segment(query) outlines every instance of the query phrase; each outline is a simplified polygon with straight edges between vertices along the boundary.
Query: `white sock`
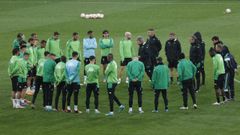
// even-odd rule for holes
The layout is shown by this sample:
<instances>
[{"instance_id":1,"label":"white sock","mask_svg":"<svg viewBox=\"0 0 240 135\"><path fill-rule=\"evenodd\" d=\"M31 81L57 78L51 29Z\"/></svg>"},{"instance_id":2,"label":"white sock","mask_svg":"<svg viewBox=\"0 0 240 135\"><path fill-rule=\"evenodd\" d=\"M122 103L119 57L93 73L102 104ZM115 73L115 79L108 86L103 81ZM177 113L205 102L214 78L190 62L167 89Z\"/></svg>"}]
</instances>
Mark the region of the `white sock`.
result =
<instances>
[{"instance_id":1,"label":"white sock","mask_svg":"<svg viewBox=\"0 0 240 135\"><path fill-rule=\"evenodd\" d=\"M74 105L74 111L78 111L78 106L76 105Z\"/></svg>"},{"instance_id":2,"label":"white sock","mask_svg":"<svg viewBox=\"0 0 240 135\"><path fill-rule=\"evenodd\" d=\"M67 110L71 110L71 107L69 106L67 106Z\"/></svg>"},{"instance_id":3,"label":"white sock","mask_svg":"<svg viewBox=\"0 0 240 135\"><path fill-rule=\"evenodd\" d=\"M88 79L87 78L87 76L84 76L84 80Z\"/></svg>"},{"instance_id":4,"label":"white sock","mask_svg":"<svg viewBox=\"0 0 240 135\"><path fill-rule=\"evenodd\" d=\"M17 107L16 106L16 100L14 99L12 99L13 108Z\"/></svg>"},{"instance_id":5,"label":"white sock","mask_svg":"<svg viewBox=\"0 0 240 135\"><path fill-rule=\"evenodd\" d=\"M142 111L142 107L139 107L139 111Z\"/></svg>"},{"instance_id":6,"label":"white sock","mask_svg":"<svg viewBox=\"0 0 240 135\"><path fill-rule=\"evenodd\" d=\"M133 111L132 107L128 109L130 110L128 111Z\"/></svg>"},{"instance_id":7,"label":"white sock","mask_svg":"<svg viewBox=\"0 0 240 135\"><path fill-rule=\"evenodd\" d=\"M16 106L20 106L20 100L19 99L15 99L16 103Z\"/></svg>"},{"instance_id":8,"label":"white sock","mask_svg":"<svg viewBox=\"0 0 240 135\"><path fill-rule=\"evenodd\" d=\"M22 99L20 99L21 103L25 103L24 99L20 98Z\"/></svg>"}]
</instances>

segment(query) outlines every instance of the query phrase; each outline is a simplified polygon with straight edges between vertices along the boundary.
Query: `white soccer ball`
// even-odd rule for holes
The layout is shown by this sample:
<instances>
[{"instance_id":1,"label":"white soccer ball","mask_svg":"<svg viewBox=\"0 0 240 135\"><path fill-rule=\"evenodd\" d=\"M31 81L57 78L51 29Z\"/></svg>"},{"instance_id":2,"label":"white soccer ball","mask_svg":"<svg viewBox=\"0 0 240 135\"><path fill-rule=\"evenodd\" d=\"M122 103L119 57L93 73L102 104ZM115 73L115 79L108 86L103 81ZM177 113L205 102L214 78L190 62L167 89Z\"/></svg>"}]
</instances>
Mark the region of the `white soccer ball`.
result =
<instances>
[{"instance_id":1,"label":"white soccer ball","mask_svg":"<svg viewBox=\"0 0 240 135\"><path fill-rule=\"evenodd\" d=\"M100 19L104 18L104 14L100 14L99 18L102 18Z\"/></svg>"},{"instance_id":2,"label":"white soccer ball","mask_svg":"<svg viewBox=\"0 0 240 135\"><path fill-rule=\"evenodd\" d=\"M93 19L97 19L97 14L93 14L92 17Z\"/></svg>"},{"instance_id":3,"label":"white soccer ball","mask_svg":"<svg viewBox=\"0 0 240 135\"><path fill-rule=\"evenodd\" d=\"M85 13L81 13L80 16L82 18L84 18L86 16Z\"/></svg>"},{"instance_id":4,"label":"white soccer ball","mask_svg":"<svg viewBox=\"0 0 240 135\"><path fill-rule=\"evenodd\" d=\"M231 9L229 8L228 7L225 11L225 13L229 14L230 12L231 14Z\"/></svg>"},{"instance_id":5,"label":"white soccer ball","mask_svg":"<svg viewBox=\"0 0 240 135\"><path fill-rule=\"evenodd\" d=\"M87 13L85 16L86 19L89 19L90 17L89 13L88 15Z\"/></svg>"},{"instance_id":6,"label":"white soccer ball","mask_svg":"<svg viewBox=\"0 0 240 135\"><path fill-rule=\"evenodd\" d=\"M96 14L98 19L99 17L100 19L101 14L99 13Z\"/></svg>"}]
</instances>

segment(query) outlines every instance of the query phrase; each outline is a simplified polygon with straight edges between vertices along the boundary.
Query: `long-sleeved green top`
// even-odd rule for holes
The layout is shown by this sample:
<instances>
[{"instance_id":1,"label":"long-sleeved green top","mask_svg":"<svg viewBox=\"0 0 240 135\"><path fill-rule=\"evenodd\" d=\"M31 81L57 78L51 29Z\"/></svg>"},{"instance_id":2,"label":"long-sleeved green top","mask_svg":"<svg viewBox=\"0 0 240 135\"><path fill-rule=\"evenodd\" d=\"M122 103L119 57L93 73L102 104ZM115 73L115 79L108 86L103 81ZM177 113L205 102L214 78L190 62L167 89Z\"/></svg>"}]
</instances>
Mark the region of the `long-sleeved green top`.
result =
<instances>
[{"instance_id":1,"label":"long-sleeved green top","mask_svg":"<svg viewBox=\"0 0 240 135\"><path fill-rule=\"evenodd\" d=\"M119 45L120 49L119 47L121 61L125 60L123 59L126 58L131 58L135 55L134 52L134 48L133 44L131 40L129 40L123 39L125 40L121 40Z\"/></svg>"},{"instance_id":2,"label":"long-sleeved green top","mask_svg":"<svg viewBox=\"0 0 240 135\"><path fill-rule=\"evenodd\" d=\"M127 66L127 74L129 78L129 81L134 81L132 80L137 79L137 81L142 81L144 76L145 70L144 64L140 61L136 60L132 60L134 61L129 62Z\"/></svg>"},{"instance_id":3,"label":"long-sleeved green top","mask_svg":"<svg viewBox=\"0 0 240 135\"><path fill-rule=\"evenodd\" d=\"M170 74L168 66L167 66L163 64L158 64L160 65L157 65L154 69L152 77L152 82L151 80L154 89L157 90L162 90L166 89L167 90L169 86L170 81L170 77L169 73Z\"/></svg>"},{"instance_id":4,"label":"long-sleeved green top","mask_svg":"<svg viewBox=\"0 0 240 135\"><path fill-rule=\"evenodd\" d=\"M99 40L99 45L101 49L101 56L107 56L110 52L111 54L111 48L113 48L114 44L114 42L112 38L106 38L108 39L102 38Z\"/></svg>"},{"instance_id":5,"label":"long-sleeved green top","mask_svg":"<svg viewBox=\"0 0 240 135\"><path fill-rule=\"evenodd\" d=\"M196 67L191 61L186 59L183 59L179 61L179 63L177 67L178 75L178 81L182 82L182 81L190 79L193 79L196 73Z\"/></svg>"}]
</instances>

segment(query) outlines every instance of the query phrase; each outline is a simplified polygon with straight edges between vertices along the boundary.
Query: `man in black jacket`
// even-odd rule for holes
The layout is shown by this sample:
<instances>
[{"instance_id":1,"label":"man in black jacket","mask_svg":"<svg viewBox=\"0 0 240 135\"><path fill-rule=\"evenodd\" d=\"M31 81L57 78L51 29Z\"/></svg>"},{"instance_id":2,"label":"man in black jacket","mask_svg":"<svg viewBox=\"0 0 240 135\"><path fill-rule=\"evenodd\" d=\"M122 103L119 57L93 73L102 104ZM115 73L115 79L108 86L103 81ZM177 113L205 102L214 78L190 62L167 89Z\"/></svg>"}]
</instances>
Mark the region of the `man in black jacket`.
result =
<instances>
[{"instance_id":1,"label":"man in black jacket","mask_svg":"<svg viewBox=\"0 0 240 135\"><path fill-rule=\"evenodd\" d=\"M143 37L139 36L138 38L137 36L137 44L139 45L138 56L140 61L144 63L145 69L146 74L148 75L149 79L151 79L154 67L154 64L155 60L152 54L152 51L148 44L145 43Z\"/></svg>"},{"instance_id":2,"label":"man in black jacket","mask_svg":"<svg viewBox=\"0 0 240 135\"><path fill-rule=\"evenodd\" d=\"M228 52L230 52L227 46L228 45L226 45L220 40L218 36L213 36L212 39L212 43L213 41L214 48L217 53L221 54L224 59L224 57ZM223 46L221 53L220 51L219 53L216 49L216 45L218 44L222 44Z\"/></svg>"},{"instance_id":3,"label":"man in black jacket","mask_svg":"<svg viewBox=\"0 0 240 135\"><path fill-rule=\"evenodd\" d=\"M173 81L173 73L174 67L176 70L178 63L178 57L181 52L181 45L177 38L176 39L176 34L174 33L170 33L169 36L169 40L166 41L165 46L165 53L167 58L168 64L169 69L170 67L171 75L171 84Z\"/></svg>"},{"instance_id":4,"label":"man in black jacket","mask_svg":"<svg viewBox=\"0 0 240 135\"><path fill-rule=\"evenodd\" d=\"M200 77L202 74L202 85L206 84L205 83L205 68L204 68L205 54L206 50L205 49L205 43L202 39L202 36L200 32L196 32L195 34L194 32L194 35L197 39L200 44L200 45L202 52L202 59L200 67Z\"/></svg>"},{"instance_id":5,"label":"man in black jacket","mask_svg":"<svg viewBox=\"0 0 240 135\"><path fill-rule=\"evenodd\" d=\"M146 44L148 44L151 50L151 53L153 56L155 60L157 56L158 57L160 52L162 48L162 46L160 40L156 37L154 29L149 29L148 31L148 35L149 39L148 37ZM156 62L155 63L156 65Z\"/></svg>"},{"instance_id":6,"label":"man in black jacket","mask_svg":"<svg viewBox=\"0 0 240 135\"><path fill-rule=\"evenodd\" d=\"M200 87L200 72L201 62L203 58L202 59L203 54L202 56L203 53L202 52L201 45L197 39L196 36L192 36L190 39L190 45L191 43L190 52L190 59L194 65L195 65L197 69L196 76L196 80L194 84L196 92L198 92L198 91Z\"/></svg>"}]
</instances>

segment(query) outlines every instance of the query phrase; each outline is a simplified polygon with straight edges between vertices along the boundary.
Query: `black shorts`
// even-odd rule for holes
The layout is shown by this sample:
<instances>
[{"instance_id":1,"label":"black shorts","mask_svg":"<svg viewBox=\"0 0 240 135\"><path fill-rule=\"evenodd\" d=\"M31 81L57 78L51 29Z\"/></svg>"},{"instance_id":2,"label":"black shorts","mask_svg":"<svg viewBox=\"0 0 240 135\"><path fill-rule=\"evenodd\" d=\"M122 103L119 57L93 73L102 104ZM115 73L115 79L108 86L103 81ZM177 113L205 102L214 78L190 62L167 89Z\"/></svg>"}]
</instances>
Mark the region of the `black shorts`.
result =
<instances>
[{"instance_id":1,"label":"black shorts","mask_svg":"<svg viewBox=\"0 0 240 135\"><path fill-rule=\"evenodd\" d=\"M132 61L132 58L125 58L124 61L120 61L120 65L123 66L127 66L128 63Z\"/></svg>"},{"instance_id":2,"label":"black shorts","mask_svg":"<svg viewBox=\"0 0 240 135\"><path fill-rule=\"evenodd\" d=\"M73 83L71 84L67 84L67 89L68 93L70 91L79 91L81 87L80 86L78 83Z\"/></svg>"},{"instance_id":3,"label":"black shorts","mask_svg":"<svg viewBox=\"0 0 240 135\"><path fill-rule=\"evenodd\" d=\"M35 77L36 75L36 66L35 66L29 70L28 73L28 77Z\"/></svg>"},{"instance_id":4,"label":"black shorts","mask_svg":"<svg viewBox=\"0 0 240 135\"><path fill-rule=\"evenodd\" d=\"M105 65L108 64L107 56L102 56L101 60L101 64Z\"/></svg>"},{"instance_id":5,"label":"black shorts","mask_svg":"<svg viewBox=\"0 0 240 135\"><path fill-rule=\"evenodd\" d=\"M17 90L18 92L18 76L15 76L11 78L12 87L12 91L16 92Z\"/></svg>"},{"instance_id":6,"label":"black shorts","mask_svg":"<svg viewBox=\"0 0 240 135\"><path fill-rule=\"evenodd\" d=\"M18 86L18 91L22 91L22 90L27 88L27 82L22 82L20 83L19 81Z\"/></svg>"},{"instance_id":7,"label":"black shorts","mask_svg":"<svg viewBox=\"0 0 240 135\"><path fill-rule=\"evenodd\" d=\"M171 68L177 68L178 62L177 60L169 60L168 63L168 67Z\"/></svg>"},{"instance_id":8,"label":"black shorts","mask_svg":"<svg viewBox=\"0 0 240 135\"><path fill-rule=\"evenodd\" d=\"M84 61L84 66L88 65L90 63L90 59L89 58L85 58Z\"/></svg>"},{"instance_id":9,"label":"black shorts","mask_svg":"<svg viewBox=\"0 0 240 135\"><path fill-rule=\"evenodd\" d=\"M217 89L223 89L224 87L225 74L220 74L222 75L219 75L217 80L214 81L214 88Z\"/></svg>"}]
</instances>

